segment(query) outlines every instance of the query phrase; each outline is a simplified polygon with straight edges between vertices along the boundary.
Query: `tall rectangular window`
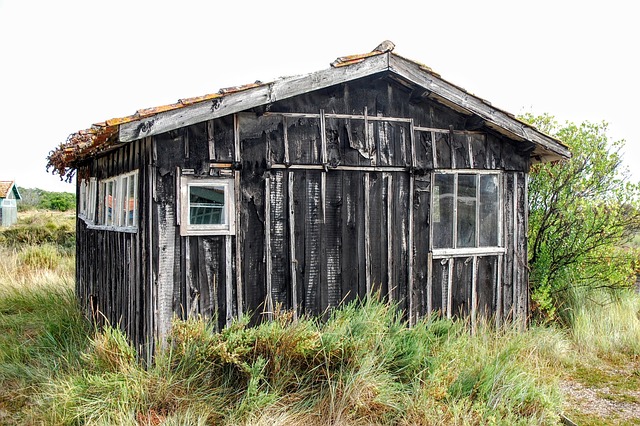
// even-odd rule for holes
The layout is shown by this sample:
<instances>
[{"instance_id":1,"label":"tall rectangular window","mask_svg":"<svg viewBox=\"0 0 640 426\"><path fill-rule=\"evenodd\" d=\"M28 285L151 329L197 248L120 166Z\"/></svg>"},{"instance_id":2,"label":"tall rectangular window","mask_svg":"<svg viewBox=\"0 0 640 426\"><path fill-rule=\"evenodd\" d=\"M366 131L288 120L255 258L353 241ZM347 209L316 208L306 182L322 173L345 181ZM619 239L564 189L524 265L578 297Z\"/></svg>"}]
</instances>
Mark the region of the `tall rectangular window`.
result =
<instances>
[{"instance_id":1,"label":"tall rectangular window","mask_svg":"<svg viewBox=\"0 0 640 426\"><path fill-rule=\"evenodd\" d=\"M234 180L230 178L197 178L184 175L181 179L181 235L231 235L235 233Z\"/></svg>"},{"instance_id":2,"label":"tall rectangular window","mask_svg":"<svg viewBox=\"0 0 640 426\"><path fill-rule=\"evenodd\" d=\"M501 186L499 172L483 172L466 170L456 171L437 172L433 174L431 214L432 236L432 248L435 254L446 252L450 254L472 252L484 248L501 248L500 197Z\"/></svg>"},{"instance_id":3,"label":"tall rectangular window","mask_svg":"<svg viewBox=\"0 0 640 426\"><path fill-rule=\"evenodd\" d=\"M86 223L93 224L95 219L95 210L97 191L97 182L95 178L91 177L92 178L81 180L79 184L79 193L80 197L78 203L78 216L86 222Z\"/></svg>"}]
</instances>

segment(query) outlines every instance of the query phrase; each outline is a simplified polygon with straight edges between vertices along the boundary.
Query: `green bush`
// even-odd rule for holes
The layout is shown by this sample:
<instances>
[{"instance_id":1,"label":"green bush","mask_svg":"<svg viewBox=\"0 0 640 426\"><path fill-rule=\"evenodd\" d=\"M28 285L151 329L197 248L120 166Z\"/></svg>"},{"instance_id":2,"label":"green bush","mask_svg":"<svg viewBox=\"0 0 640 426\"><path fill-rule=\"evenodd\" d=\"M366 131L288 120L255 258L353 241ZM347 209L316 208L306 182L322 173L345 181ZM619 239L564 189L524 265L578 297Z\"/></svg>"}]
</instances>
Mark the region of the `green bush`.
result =
<instances>
[{"instance_id":1,"label":"green bush","mask_svg":"<svg viewBox=\"0 0 640 426\"><path fill-rule=\"evenodd\" d=\"M68 211L74 209L76 205L76 197L74 193L68 192L57 192L47 191L37 188L19 188L22 199L18 203L18 210L22 212L32 210L39 209L59 211Z\"/></svg>"},{"instance_id":2,"label":"green bush","mask_svg":"<svg viewBox=\"0 0 640 426\"><path fill-rule=\"evenodd\" d=\"M534 164L531 169L528 194L530 207L528 248L533 311L542 318L555 320L557 312L562 315L562 305L569 292L578 288L595 292L604 287L622 292L634 283L640 251L625 247L640 230L640 183L629 182L627 172L623 166L621 151L625 142L609 140L607 123L559 124L553 117L546 115L538 117L529 115L522 118L549 134L561 140L571 148L572 158L566 161Z\"/></svg>"}]
</instances>

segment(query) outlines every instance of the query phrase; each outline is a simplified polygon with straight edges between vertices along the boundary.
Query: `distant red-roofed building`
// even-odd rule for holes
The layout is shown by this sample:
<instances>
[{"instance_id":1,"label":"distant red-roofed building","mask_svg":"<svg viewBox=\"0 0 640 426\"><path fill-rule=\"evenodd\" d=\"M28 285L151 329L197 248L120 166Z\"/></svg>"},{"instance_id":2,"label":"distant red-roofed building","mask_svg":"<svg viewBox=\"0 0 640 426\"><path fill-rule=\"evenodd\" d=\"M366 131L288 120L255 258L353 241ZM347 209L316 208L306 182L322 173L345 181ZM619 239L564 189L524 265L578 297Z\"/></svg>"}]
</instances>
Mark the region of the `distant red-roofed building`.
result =
<instances>
[{"instance_id":1,"label":"distant red-roofed building","mask_svg":"<svg viewBox=\"0 0 640 426\"><path fill-rule=\"evenodd\" d=\"M17 221L17 201L21 199L21 197L17 187L13 181L0 181L0 226L5 227L11 226L13 224Z\"/></svg>"}]
</instances>

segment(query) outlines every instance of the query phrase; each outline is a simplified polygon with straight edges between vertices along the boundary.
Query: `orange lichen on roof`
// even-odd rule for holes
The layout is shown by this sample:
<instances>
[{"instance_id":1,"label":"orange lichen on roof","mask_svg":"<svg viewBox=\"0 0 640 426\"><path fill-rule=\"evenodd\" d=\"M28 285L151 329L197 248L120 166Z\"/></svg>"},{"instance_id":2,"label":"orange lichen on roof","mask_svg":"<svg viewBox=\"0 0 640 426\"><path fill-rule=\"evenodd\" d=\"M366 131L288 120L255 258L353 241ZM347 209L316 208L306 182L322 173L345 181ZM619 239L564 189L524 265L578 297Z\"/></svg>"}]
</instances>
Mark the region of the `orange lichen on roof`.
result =
<instances>
[{"instance_id":1,"label":"orange lichen on roof","mask_svg":"<svg viewBox=\"0 0 640 426\"><path fill-rule=\"evenodd\" d=\"M370 57L377 56L382 54L385 52L373 51L368 53L363 54L351 55L340 57L333 61L330 65L336 68L355 64L361 62Z\"/></svg>"},{"instance_id":2,"label":"orange lichen on roof","mask_svg":"<svg viewBox=\"0 0 640 426\"><path fill-rule=\"evenodd\" d=\"M227 95L258 87L265 84L259 81L253 83L221 89L216 93L181 99L175 103L171 104L137 110L135 114L118 118L114 118L94 124L89 129L81 130L70 135L65 142L60 144L57 149L51 151L48 157L47 169L59 174L61 178L70 181L73 177L73 169L78 161L105 151L114 146L117 141L117 136L120 125L147 118L159 113L175 110L201 102L223 97Z\"/></svg>"}]
</instances>

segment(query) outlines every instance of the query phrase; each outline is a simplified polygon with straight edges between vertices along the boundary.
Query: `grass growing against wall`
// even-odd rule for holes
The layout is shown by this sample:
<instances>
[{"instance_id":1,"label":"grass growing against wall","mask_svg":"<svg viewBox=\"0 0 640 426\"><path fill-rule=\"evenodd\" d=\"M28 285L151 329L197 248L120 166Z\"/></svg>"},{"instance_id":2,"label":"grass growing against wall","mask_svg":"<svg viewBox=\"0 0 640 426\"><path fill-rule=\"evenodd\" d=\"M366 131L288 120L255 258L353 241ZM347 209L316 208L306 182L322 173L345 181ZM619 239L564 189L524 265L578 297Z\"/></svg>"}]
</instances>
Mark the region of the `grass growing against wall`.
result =
<instances>
[{"instance_id":1,"label":"grass growing against wall","mask_svg":"<svg viewBox=\"0 0 640 426\"><path fill-rule=\"evenodd\" d=\"M166 350L159 354L153 366L145 371L135 362L135 353L118 330L108 329L94 337L82 358L82 370L47 382L46 391L36 396L38 418L52 424L126 424L166 422L170 424L346 424L433 424L438 422L480 424L495 422L506 424L528 423L545 424L557 420L560 401L553 377L544 372L551 366L537 351L538 339L562 339L561 335L542 329L523 334L511 329L496 332L485 326L473 337L464 323L430 318L409 329L391 306L371 300L362 306L354 303L336 311L324 325L310 319L295 321L286 313L278 315L275 321L252 328L242 321L217 334L202 320L176 321Z\"/></svg>"},{"instance_id":2,"label":"grass growing against wall","mask_svg":"<svg viewBox=\"0 0 640 426\"><path fill-rule=\"evenodd\" d=\"M416 425L449 424L559 424L561 411L584 424L624 424L624 417L582 411L576 400L567 406L562 401L567 383L591 388L611 404L637 404L633 390L639 388L640 298L634 293L590 302L575 294L566 328L535 326L525 332L510 328L499 330L482 323L472 335L466 322L428 318L409 329L392 306L373 300L360 305L352 303L333 313L324 324L308 318L294 321L287 312L276 314L276 320L251 329L243 320L217 334L203 319L176 321L166 349L160 352L149 369L142 368L120 330L108 328L96 333L80 314L73 293L73 258L69 251L52 244L0 246L0 424L136 424L321 425L329 424L350 425L379 424Z\"/></svg>"}]
</instances>

